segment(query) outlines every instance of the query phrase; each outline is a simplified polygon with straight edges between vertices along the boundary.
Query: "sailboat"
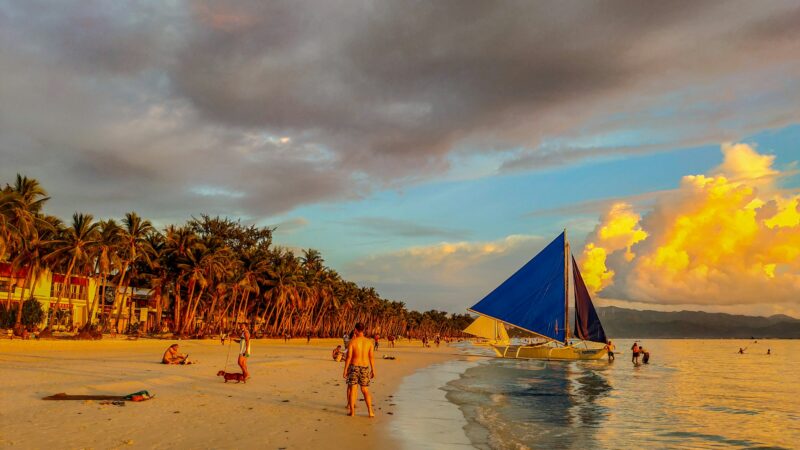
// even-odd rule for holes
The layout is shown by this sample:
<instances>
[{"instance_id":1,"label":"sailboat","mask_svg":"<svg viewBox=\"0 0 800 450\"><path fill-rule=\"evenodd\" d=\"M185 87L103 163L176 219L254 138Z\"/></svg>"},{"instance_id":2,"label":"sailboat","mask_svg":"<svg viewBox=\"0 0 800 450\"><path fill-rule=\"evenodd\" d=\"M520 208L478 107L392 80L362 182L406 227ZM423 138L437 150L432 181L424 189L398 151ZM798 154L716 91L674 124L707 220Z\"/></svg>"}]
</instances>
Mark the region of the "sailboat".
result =
<instances>
[{"instance_id":1,"label":"sailboat","mask_svg":"<svg viewBox=\"0 0 800 450\"><path fill-rule=\"evenodd\" d=\"M489 345L510 345L510 339L505 328L504 324L496 320L483 316L479 316L476 320L471 323L468 327L463 330L465 333L488 340Z\"/></svg>"},{"instance_id":2,"label":"sailboat","mask_svg":"<svg viewBox=\"0 0 800 450\"><path fill-rule=\"evenodd\" d=\"M607 338L574 258L571 254L566 230L515 273L467 311L528 332L541 339L539 343L522 345L500 344L491 346L499 357L510 358L559 360L598 360L607 356L607 350L592 343L606 344ZM574 329L570 330L569 310L570 274L572 274L575 311ZM578 338L576 343L569 338Z\"/></svg>"}]
</instances>

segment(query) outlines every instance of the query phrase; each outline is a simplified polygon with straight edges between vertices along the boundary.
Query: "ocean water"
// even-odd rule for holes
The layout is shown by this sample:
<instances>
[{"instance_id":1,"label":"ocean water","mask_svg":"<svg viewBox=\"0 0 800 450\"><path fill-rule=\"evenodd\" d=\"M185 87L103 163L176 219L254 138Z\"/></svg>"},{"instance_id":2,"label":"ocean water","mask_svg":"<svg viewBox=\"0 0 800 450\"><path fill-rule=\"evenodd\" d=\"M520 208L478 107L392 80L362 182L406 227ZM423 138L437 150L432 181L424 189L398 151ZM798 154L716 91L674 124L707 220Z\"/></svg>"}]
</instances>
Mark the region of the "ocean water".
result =
<instances>
[{"instance_id":1,"label":"ocean water","mask_svg":"<svg viewBox=\"0 0 800 450\"><path fill-rule=\"evenodd\" d=\"M412 389L417 397L413 404L419 413L450 418L436 424L441 436L446 429L449 437L429 446L420 444L431 435L430 430L419 430L416 444L407 448L557 449L565 448L800 448L800 341L778 340L745 341L739 340L645 340L644 345L651 353L651 364L635 366L631 363L630 341L616 341L617 349L623 352L614 362L555 362L485 358L457 361L416 374L427 380L428 388L419 381L404 385L398 393L401 403L406 392ZM468 443L454 436L457 426ZM465 352L481 352L479 348L463 348ZM427 406L434 401L439 402L436 410ZM746 354L737 354L739 347L746 347ZM405 430L414 429L411 423L403 425ZM462 417L452 414L457 408Z\"/></svg>"}]
</instances>

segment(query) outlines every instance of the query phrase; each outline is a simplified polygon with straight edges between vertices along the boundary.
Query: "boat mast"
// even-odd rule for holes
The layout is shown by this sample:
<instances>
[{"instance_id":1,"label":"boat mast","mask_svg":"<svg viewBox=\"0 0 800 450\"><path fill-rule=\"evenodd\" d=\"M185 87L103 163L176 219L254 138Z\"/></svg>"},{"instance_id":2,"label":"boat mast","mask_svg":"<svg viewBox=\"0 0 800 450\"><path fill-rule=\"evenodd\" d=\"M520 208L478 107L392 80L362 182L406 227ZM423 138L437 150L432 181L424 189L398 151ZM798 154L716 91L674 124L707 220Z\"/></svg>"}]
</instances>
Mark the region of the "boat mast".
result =
<instances>
[{"instance_id":1,"label":"boat mast","mask_svg":"<svg viewBox=\"0 0 800 450\"><path fill-rule=\"evenodd\" d=\"M564 232L564 276L565 298L565 322L564 320L565 338L564 342L567 346L570 332L569 327L569 306L569 268L568 261L570 252L567 237L567 231L565 227Z\"/></svg>"}]
</instances>

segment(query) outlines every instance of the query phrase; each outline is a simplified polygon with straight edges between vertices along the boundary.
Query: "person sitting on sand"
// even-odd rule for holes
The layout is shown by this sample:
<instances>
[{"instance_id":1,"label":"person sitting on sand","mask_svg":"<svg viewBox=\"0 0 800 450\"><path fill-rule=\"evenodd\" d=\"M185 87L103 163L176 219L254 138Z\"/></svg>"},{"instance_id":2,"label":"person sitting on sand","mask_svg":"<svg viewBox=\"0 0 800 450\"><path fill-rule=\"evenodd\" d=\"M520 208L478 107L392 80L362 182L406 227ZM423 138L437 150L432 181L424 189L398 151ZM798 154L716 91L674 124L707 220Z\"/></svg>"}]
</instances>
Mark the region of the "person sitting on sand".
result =
<instances>
[{"instance_id":1,"label":"person sitting on sand","mask_svg":"<svg viewBox=\"0 0 800 450\"><path fill-rule=\"evenodd\" d=\"M341 345L337 345L335 349L332 352L332 357L334 361L339 362L342 360L343 353L342 351L342 347Z\"/></svg>"},{"instance_id":2,"label":"person sitting on sand","mask_svg":"<svg viewBox=\"0 0 800 450\"><path fill-rule=\"evenodd\" d=\"M346 380L347 388L347 407L349 416L354 416L357 399L356 385L360 386L368 411L369 417L374 417L374 413L371 393L368 388L371 379L375 377L374 347L371 341L364 336L364 325L358 322L355 326L355 331L349 344L347 351L343 376Z\"/></svg>"},{"instance_id":3,"label":"person sitting on sand","mask_svg":"<svg viewBox=\"0 0 800 450\"><path fill-rule=\"evenodd\" d=\"M184 355L179 352L179 344L171 344L165 352L162 358L162 363L170 365L181 365L192 364L188 359L188 354Z\"/></svg>"}]
</instances>

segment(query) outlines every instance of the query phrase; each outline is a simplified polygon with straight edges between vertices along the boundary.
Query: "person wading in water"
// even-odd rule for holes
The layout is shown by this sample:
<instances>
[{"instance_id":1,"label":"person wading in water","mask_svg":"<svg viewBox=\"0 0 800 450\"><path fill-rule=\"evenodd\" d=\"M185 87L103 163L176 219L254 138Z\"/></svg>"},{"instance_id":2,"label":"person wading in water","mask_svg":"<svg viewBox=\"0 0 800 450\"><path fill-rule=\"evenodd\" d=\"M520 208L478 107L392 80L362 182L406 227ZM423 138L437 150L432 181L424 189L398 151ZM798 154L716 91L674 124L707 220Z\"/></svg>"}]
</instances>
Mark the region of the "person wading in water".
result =
<instances>
[{"instance_id":1,"label":"person wading in water","mask_svg":"<svg viewBox=\"0 0 800 450\"><path fill-rule=\"evenodd\" d=\"M615 347L611 340L608 340L605 346L606 351L607 349L608 361L612 363L615 359L614 353Z\"/></svg>"}]
</instances>

